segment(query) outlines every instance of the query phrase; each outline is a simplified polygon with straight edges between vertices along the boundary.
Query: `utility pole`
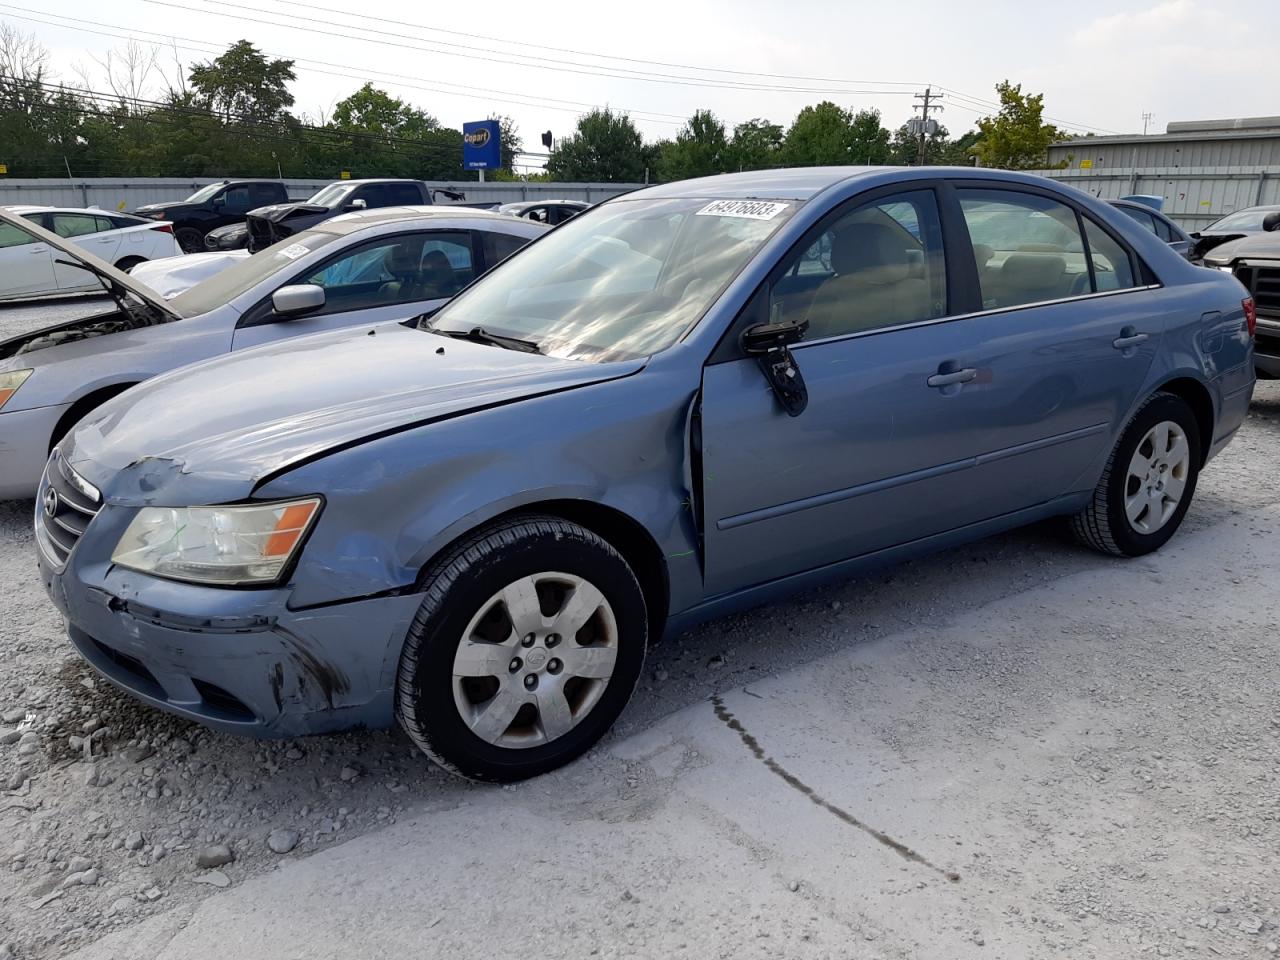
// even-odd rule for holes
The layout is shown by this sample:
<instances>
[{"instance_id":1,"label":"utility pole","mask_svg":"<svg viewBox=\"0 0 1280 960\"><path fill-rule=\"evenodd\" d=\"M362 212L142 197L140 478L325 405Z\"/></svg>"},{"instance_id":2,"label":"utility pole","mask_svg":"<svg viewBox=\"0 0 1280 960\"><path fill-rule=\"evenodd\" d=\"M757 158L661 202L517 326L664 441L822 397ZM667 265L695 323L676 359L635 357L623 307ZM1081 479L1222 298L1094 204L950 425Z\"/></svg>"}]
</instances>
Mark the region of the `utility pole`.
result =
<instances>
[{"instance_id":1,"label":"utility pole","mask_svg":"<svg viewBox=\"0 0 1280 960\"><path fill-rule=\"evenodd\" d=\"M1143 135L1146 136L1148 132L1148 128L1150 121L1154 119L1154 114L1150 112L1143 112L1141 116L1143 121Z\"/></svg>"},{"instance_id":2,"label":"utility pole","mask_svg":"<svg viewBox=\"0 0 1280 960\"><path fill-rule=\"evenodd\" d=\"M921 112L918 120L912 117L912 122L909 126L917 128L918 142L917 165L923 166L927 159L927 140L937 129L936 120L931 123L929 115L930 111L940 111L945 109L935 101L942 99L942 94L933 95L931 87L927 87L924 93L914 95L914 99L920 102L913 107Z\"/></svg>"}]
</instances>

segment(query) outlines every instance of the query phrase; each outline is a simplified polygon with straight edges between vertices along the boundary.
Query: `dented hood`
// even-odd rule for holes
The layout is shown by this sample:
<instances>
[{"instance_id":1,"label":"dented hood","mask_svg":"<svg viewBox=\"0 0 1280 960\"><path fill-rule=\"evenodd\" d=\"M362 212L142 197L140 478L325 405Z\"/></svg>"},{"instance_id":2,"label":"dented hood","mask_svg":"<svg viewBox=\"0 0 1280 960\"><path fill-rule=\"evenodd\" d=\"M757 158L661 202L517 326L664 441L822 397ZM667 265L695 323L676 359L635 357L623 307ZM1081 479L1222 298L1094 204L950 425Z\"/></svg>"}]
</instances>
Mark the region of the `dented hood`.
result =
<instances>
[{"instance_id":1,"label":"dented hood","mask_svg":"<svg viewBox=\"0 0 1280 960\"><path fill-rule=\"evenodd\" d=\"M211 360L156 377L108 402L80 423L62 449L74 467L115 503L176 505L224 502L248 497L260 480L319 454L469 411L628 375L642 368L643 360L602 364L558 359L452 339L394 323L296 338Z\"/></svg>"}]
</instances>

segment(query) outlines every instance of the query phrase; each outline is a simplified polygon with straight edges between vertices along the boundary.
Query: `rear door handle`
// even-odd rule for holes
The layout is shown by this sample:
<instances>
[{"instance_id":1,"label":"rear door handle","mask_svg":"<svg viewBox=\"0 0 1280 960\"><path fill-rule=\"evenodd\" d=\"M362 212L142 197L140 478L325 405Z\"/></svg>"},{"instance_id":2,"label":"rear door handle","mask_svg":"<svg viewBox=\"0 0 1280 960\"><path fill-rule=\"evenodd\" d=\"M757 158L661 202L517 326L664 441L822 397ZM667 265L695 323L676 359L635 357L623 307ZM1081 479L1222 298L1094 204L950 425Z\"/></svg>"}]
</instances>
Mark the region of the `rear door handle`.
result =
<instances>
[{"instance_id":1,"label":"rear door handle","mask_svg":"<svg viewBox=\"0 0 1280 960\"><path fill-rule=\"evenodd\" d=\"M1121 331L1121 335L1113 341L1113 347L1119 350L1124 350L1141 344L1145 342L1149 339L1149 335L1145 333L1139 332L1132 326L1126 326Z\"/></svg>"},{"instance_id":2,"label":"rear door handle","mask_svg":"<svg viewBox=\"0 0 1280 960\"><path fill-rule=\"evenodd\" d=\"M977 368L963 368L948 372L940 372L929 377L926 382L930 388L939 388L971 382L977 377Z\"/></svg>"}]
</instances>

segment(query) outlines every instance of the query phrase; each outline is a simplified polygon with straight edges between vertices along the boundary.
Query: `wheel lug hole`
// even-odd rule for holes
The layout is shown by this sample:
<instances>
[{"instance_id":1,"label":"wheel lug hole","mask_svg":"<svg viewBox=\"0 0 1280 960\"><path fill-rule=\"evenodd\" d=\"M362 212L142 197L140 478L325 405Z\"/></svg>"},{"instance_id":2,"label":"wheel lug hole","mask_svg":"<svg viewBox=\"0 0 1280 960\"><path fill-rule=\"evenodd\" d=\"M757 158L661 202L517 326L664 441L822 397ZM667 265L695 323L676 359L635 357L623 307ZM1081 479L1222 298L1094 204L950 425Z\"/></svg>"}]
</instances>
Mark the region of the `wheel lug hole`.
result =
<instances>
[{"instance_id":1,"label":"wheel lug hole","mask_svg":"<svg viewBox=\"0 0 1280 960\"><path fill-rule=\"evenodd\" d=\"M513 673L518 671L523 666L523 661L518 657L511 659L509 666L509 671Z\"/></svg>"},{"instance_id":2,"label":"wheel lug hole","mask_svg":"<svg viewBox=\"0 0 1280 960\"><path fill-rule=\"evenodd\" d=\"M536 674L530 673L525 676L524 683L525 688L529 690L534 690L538 685L538 679Z\"/></svg>"},{"instance_id":3,"label":"wheel lug hole","mask_svg":"<svg viewBox=\"0 0 1280 960\"><path fill-rule=\"evenodd\" d=\"M558 634L552 633L545 638L545 645L549 648L556 646L560 642L560 638Z\"/></svg>"},{"instance_id":4,"label":"wheel lug hole","mask_svg":"<svg viewBox=\"0 0 1280 960\"><path fill-rule=\"evenodd\" d=\"M554 674L558 674L562 668L562 664L560 660L553 657L548 663L546 668L549 673Z\"/></svg>"},{"instance_id":5,"label":"wheel lug hole","mask_svg":"<svg viewBox=\"0 0 1280 960\"><path fill-rule=\"evenodd\" d=\"M527 648L533 646L536 639L534 633L529 633L521 640L522 646Z\"/></svg>"}]
</instances>

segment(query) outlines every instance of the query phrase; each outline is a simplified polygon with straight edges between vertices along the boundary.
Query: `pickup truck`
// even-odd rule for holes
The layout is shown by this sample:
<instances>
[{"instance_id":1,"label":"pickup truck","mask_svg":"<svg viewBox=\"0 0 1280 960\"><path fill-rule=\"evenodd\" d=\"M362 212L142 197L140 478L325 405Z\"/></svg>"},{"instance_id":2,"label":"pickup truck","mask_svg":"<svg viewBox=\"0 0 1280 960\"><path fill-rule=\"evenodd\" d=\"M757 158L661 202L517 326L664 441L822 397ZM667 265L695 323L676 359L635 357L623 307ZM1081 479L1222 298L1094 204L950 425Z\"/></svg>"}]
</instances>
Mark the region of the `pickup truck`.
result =
<instances>
[{"instance_id":1,"label":"pickup truck","mask_svg":"<svg viewBox=\"0 0 1280 960\"><path fill-rule=\"evenodd\" d=\"M288 203L289 197L283 182L270 180L225 180L203 187L184 200L148 204L131 211L137 216L172 222L175 236L183 252L191 253L204 250L204 235L216 228L244 221L249 211L271 204Z\"/></svg>"},{"instance_id":2,"label":"pickup truck","mask_svg":"<svg viewBox=\"0 0 1280 960\"><path fill-rule=\"evenodd\" d=\"M323 188L306 201L277 203L250 210L246 220L249 234L248 245L251 251L261 250L282 239L340 214L379 207L433 205L433 192L424 182L417 180L395 179L338 180Z\"/></svg>"}]
</instances>

